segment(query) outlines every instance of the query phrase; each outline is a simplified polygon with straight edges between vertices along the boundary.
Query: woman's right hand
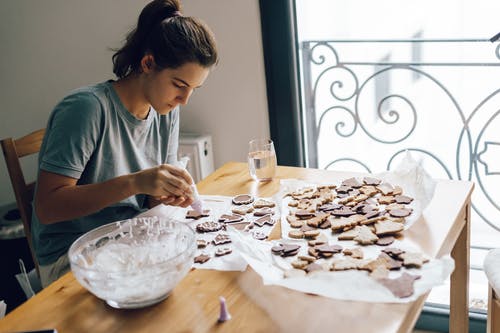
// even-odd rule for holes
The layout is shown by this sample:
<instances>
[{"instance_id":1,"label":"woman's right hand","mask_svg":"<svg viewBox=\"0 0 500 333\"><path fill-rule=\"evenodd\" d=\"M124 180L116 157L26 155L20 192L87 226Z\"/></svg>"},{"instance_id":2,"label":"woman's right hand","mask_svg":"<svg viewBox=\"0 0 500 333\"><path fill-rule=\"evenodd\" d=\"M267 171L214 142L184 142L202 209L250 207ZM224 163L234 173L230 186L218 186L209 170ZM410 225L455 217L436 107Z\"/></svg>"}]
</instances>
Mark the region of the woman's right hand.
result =
<instances>
[{"instance_id":1,"label":"woman's right hand","mask_svg":"<svg viewBox=\"0 0 500 333\"><path fill-rule=\"evenodd\" d=\"M193 180L186 170L169 164L163 164L156 167L140 171L134 174L135 178L135 185L137 192L149 195L158 198L170 198L167 200L162 202L177 206L187 201L193 202L193 193L190 185L193 184Z\"/></svg>"}]
</instances>

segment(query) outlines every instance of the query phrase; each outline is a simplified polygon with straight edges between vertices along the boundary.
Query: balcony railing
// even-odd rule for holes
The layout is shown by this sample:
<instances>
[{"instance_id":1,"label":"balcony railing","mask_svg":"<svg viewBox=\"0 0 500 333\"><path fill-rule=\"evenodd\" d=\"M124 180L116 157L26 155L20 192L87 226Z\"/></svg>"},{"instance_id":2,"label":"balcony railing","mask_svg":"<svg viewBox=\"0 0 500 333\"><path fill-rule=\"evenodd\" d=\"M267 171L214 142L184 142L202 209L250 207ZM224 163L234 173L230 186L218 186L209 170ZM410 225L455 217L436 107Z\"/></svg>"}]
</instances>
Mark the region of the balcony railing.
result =
<instances>
[{"instance_id":1,"label":"balcony railing","mask_svg":"<svg viewBox=\"0 0 500 333\"><path fill-rule=\"evenodd\" d=\"M373 172L380 172L394 168L407 149L419 160L433 177L474 181L477 185L473 197L473 231L482 229L481 239L485 238L481 245L484 249L491 248L500 234L500 140L500 42L487 39L412 39L408 40L343 40L303 41L300 46L304 130L306 141L308 166L329 169L346 169Z\"/></svg>"}]
</instances>

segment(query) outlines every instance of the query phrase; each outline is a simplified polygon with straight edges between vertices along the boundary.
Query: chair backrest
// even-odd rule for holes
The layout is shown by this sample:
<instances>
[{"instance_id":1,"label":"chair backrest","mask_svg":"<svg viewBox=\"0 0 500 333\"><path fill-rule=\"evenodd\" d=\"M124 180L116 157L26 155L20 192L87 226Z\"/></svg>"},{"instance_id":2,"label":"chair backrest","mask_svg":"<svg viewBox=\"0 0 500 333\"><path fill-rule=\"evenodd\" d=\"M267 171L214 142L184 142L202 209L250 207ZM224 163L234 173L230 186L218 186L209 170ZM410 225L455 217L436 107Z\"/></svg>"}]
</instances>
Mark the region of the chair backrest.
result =
<instances>
[{"instance_id":1,"label":"chair backrest","mask_svg":"<svg viewBox=\"0 0 500 333\"><path fill-rule=\"evenodd\" d=\"M31 204L34 196L35 181L27 184L20 163L20 158L37 153L39 152L43 139L45 133L45 129L41 129L15 140L8 138L2 140L1 144L12 185L15 195L17 204L23 224L25 233L38 276L39 276L39 267L34 250L31 237L31 226L32 208Z\"/></svg>"}]
</instances>

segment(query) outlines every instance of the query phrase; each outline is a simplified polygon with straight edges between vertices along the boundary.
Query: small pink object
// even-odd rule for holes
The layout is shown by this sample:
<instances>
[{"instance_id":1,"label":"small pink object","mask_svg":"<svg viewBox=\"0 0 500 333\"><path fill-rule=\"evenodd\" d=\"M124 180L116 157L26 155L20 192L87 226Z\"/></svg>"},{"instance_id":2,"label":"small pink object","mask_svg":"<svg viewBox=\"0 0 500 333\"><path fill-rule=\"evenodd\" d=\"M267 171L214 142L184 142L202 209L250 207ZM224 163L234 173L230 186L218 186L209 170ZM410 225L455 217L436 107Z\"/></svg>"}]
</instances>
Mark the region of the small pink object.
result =
<instances>
[{"instance_id":1,"label":"small pink object","mask_svg":"<svg viewBox=\"0 0 500 333\"><path fill-rule=\"evenodd\" d=\"M231 316L227 309L226 301L224 297L220 296L219 298L220 304L220 314L218 320L218 322L223 322L227 321L231 319Z\"/></svg>"}]
</instances>

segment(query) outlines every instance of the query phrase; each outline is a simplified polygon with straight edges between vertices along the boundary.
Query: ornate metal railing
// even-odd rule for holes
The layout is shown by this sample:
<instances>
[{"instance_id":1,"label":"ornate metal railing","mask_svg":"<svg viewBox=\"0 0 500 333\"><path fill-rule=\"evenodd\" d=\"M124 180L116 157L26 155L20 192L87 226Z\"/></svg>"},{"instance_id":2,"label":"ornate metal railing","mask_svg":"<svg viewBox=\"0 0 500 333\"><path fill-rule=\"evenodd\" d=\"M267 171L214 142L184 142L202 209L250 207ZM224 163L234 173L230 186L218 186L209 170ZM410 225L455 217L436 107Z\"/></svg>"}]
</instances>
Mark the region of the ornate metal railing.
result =
<instances>
[{"instance_id":1,"label":"ornate metal railing","mask_svg":"<svg viewBox=\"0 0 500 333\"><path fill-rule=\"evenodd\" d=\"M303 114L307 162L309 167L352 169L371 172L378 172L393 169L406 150L411 151L434 177L475 181L476 187L473 198L473 207L476 214L493 228L500 230L500 42L494 40L472 39L451 40L447 39L413 39L409 40L348 40L304 41L300 46L303 99Z\"/></svg>"}]
</instances>

